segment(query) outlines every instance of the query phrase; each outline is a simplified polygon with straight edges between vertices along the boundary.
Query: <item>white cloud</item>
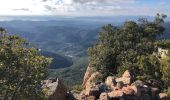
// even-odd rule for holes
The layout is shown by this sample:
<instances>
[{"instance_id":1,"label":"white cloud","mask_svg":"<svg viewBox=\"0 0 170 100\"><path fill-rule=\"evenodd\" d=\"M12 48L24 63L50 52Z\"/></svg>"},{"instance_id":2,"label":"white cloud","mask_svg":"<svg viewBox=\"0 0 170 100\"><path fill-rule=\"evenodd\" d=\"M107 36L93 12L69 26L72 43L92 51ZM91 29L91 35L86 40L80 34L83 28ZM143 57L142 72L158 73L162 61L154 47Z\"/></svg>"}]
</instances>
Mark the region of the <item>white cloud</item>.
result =
<instances>
[{"instance_id":1,"label":"white cloud","mask_svg":"<svg viewBox=\"0 0 170 100\"><path fill-rule=\"evenodd\" d=\"M170 12L169 9L165 9L163 6L155 8L147 6L136 6L136 3L138 3L138 0L0 0L0 15L59 15L86 16L84 15L91 16L99 15L97 16L110 15L154 15L158 12L165 13ZM163 5L163 2L162 4L159 5Z\"/></svg>"},{"instance_id":2,"label":"white cloud","mask_svg":"<svg viewBox=\"0 0 170 100\"><path fill-rule=\"evenodd\" d=\"M120 4L130 3L134 3L137 1L135 0L72 0L73 2L83 4L92 4L90 3L94 4L98 4L97 3L99 4L100 3L107 3Z\"/></svg>"},{"instance_id":3,"label":"white cloud","mask_svg":"<svg viewBox=\"0 0 170 100\"><path fill-rule=\"evenodd\" d=\"M0 15L33 15L31 14L39 15L44 13L43 9L45 8L40 5L37 5L38 2L36 2L33 0L0 0ZM30 9L28 10L22 10L24 9Z\"/></svg>"}]
</instances>

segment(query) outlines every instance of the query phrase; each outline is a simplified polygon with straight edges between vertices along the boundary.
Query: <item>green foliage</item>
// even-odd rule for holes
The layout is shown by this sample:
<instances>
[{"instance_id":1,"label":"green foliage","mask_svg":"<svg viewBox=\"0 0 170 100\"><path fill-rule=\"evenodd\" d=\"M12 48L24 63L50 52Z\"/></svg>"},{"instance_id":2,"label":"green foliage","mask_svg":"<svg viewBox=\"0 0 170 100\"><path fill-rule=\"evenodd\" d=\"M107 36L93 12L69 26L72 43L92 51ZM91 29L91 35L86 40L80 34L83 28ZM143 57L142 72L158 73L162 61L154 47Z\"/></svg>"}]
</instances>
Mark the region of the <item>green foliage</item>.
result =
<instances>
[{"instance_id":1,"label":"green foliage","mask_svg":"<svg viewBox=\"0 0 170 100\"><path fill-rule=\"evenodd\" d=\"M165 86L166 87L170 87L170 49L168 53L165 57L161 58L161 67L162 77L163 75L162 79L164 80Z\"/></svg>"},{"instance_id":2,"label":"green foliage","mask_svg":"<svg viewBox=\"0 0 170 100\"><path fill-rule=\"evenodd\" d=\"M90 57L89 57L91 65L95 67L95 69L101 72L106 75L111 74L109 73L117 74L121 74L126 70L130 70L133 74L142 79L146 81L150 79L160 79L161 75L160 68L160 63L159 58L153 53L157 52L158 46L156 43L157 41L157 37L163 34L164 30L165 30L162 24L164 23L164 18L166 18L166 15L161 15L157 14L154 21L151 22L146 19L142 18L137 22L133 21L126 21L122 27L115 27L110 24L103 27L102 30L99 35L99 39L97 44L89 49L89 53Z\"/></svg>"},{"instance_id":3,"label":"green foliage","mask_svg":"<svg viewBox=\"0 0 170 100\"><path fill-rule=\"evenodd\" d=\"M111 67L114 68L115 66L114 67L115 62L113 61L116 61L112 59L114 59L114 52L113 54L112 49L106 46L102 45L96 45L96 46L89 49L90 54L93 55L90 59L91 62L90 62L93 66L97 66L95 67L97 71L98 70L102 72L108 72L111 70L107 70Z\"/></svg>"},{"instance_id":4,"label":"green foliage","mask_svg":"<svg viewBox=\"0 0 170 100\"><path fill-rule=\"evenodd\" d=\"M165 49L169 48L170 50L170 40L160 40L155 43L157 46L162 48Z\"/></svg>"},{"instance_id":5,"label":"green foliage","mask_svg":"<svg viewBox=\"0 0 170 100\"><path fill-rule=\"evenodd\" d=\"M72 88L72 90L77 90L75 91L81 92L83 90L83 86L81 85L74 85Z\"/></svg>"},{"instance_id":6,"label":"green foliage","mask_svg":"<svg viewBox=\"0 0 170 100\"><path fill-rule=\"evenodd\" d=\"M28 42L25 40L16 35L8 35L4 28L0 28L0 99L19 100L19 98L34 99L42 99L42 94L40 88L41 81L46 78L47 74L48 67L51 61L51 59L40 55L40 54L36 48L29 47Z\"/></svg>"},{"instance_id":7,"label":"green foliage","mask_svg":"<svg viewBox=\"0 0 170 100\"><path fill-rule=\"evenodd\" d=\"M138 73L141 77L145 77L147 78L143 78L147 80L152 79L161 79L160 65L159 58L158 60L157 56L153 55L149 55L145 56L143 55L138 58L138 62L137 67L138 65L138 70L135 72Z\"/></svg>"}]
</instances>

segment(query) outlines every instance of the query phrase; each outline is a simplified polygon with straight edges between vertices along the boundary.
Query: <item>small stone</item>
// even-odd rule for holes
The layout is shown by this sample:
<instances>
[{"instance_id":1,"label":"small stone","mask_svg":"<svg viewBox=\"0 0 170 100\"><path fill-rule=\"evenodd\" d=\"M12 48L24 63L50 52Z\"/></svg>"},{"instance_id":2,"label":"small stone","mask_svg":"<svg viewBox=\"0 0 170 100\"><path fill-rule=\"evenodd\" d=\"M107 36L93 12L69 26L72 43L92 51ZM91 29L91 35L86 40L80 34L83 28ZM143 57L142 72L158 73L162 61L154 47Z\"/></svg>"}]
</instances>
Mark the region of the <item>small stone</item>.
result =
<instances>
[{"instance_id":1,"label":"small stone","mask_svg":"<svg viewBox=\"0 0 170 100\"><path fill-rule=\"evenodd\" d=\"M166 93L159 93L159 99L162 100L168 100L168 97Z\"/></svg>"},{"instance_id":2,"label":"small stone","mask_svg":"<svg viewBox=\"0 0 170 100\"><path fill-rule=\"evenodd\" d=\"M108 94L105 92L100 94L99 100L109 100Z\"/></svg>"}]
</instances>

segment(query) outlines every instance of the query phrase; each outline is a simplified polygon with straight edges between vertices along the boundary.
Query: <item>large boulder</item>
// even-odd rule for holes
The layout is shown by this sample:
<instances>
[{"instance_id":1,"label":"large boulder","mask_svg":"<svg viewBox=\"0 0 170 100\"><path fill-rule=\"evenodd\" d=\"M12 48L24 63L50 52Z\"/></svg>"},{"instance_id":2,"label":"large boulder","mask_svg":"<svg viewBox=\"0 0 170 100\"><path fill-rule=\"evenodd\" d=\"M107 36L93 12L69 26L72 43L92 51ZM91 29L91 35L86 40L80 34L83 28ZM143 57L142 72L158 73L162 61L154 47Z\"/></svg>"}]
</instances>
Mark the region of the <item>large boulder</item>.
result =
<instances>
[{"instance_id":1,"label":"large boulder","mask_svg":"<svg viewBox=\"0 0 170 100\"><path fill-rule=\"evenodd\" d=\"M85 87L86 83L93 73L94 72L94 68L92 67L91 67L90 63L86 70L83 80L83 84L82 84L85 89Z\"/></svg>"},{"instance_id":2,"label":"large boulder","mask_svg":"<svg viewBox=\"0 0 170 100\"><path fill-rule=\"evenodd\" d=\"M88 79L84 85L85 90L86 89L91 87L91 85L95 84L97 82L98 78L102 77L102 74L99 72L94 72Z\"/></svg>"},{"instance_id":3,"label":"large boulder","mask_svg":"<svg viewBox=\"0 0 170 100\"><path fill-rule=\"evenodd\" d=\"M86 98L84 100L88 100L87 99L87 97L92 96L96 98L99 98L101 93L103 93L107 91L107 86L103 83L98 84L94 83L89 86L91 87L86 87L86 89L85 89L80 93L80 97L78 97L82 99L80 99L78 100L83 100L82 98Z\"/></svg>"},{"instance_id":4,"label":"large boulder","mask_svg":"<svg viewBox=\"0 0 170 100\"><path fill-rule=\"evenodd\" d=\"M49 100L66 100L67 92L66 88L65 87L62 83L58 78L54 79L51 79L44 81L44 83L42 87L44 89L42 90L46 92L45 93L48 97Z\"/></svg>"}]
</instances>

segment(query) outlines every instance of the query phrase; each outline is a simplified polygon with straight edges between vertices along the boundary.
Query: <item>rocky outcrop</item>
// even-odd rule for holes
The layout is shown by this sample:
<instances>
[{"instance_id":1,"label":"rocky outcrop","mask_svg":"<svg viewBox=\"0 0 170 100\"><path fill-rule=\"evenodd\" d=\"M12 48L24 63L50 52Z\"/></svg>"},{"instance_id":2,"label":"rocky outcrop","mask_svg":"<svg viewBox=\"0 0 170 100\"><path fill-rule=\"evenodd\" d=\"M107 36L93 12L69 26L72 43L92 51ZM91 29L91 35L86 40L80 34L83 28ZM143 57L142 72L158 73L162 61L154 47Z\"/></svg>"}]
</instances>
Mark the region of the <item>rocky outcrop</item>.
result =
<instances>
[{"instance_id":1,"label":"rocky outcrop","mask_svg":"<svg viewBox=\"0 0 170 100\"><path fill-rule=\"evenodd\" d=\"M94 72L88 79L86 82L86 84L84 84L84 88L87 89L89 89L96 81L97 83L97 80L103 75L99 72Z\"/></svg>"},{"instance_id":2,"label":"rocky outcrop","mask_svg":"<svg viewBox=\"0 0 170 100\"><path fill-rule=\"evenodd\" d=\"M94 71L93 67L91 67L90 63L86 70L83 80L83 85L82 83L83 87L85 87L86 83L93 73Z\"/></svg>"},{"instance_id":3,"label":"rocky outcrop","mask_svg":"<svg viewBox=\"0 0 170 100\"><path fill-rule=\"evenodd\" d=\"M102 74L98 72L95 72L91 74L87 81L83 84L85 87L84 89L79 96L79 100L168 100L167 98L167 94L165 93L160 93L160 92L159 88L154 85L153 86L151 85L149 86L140 80L138 80L134 81L133 75L128 70L124 72L122 76L117 78L112 76L108 76L105 81L106 82L102 82L97 80Z\"/></svg>"},{"instance_id":4,"label":"rocky outcrop","mask_svg":"<svg viewBox=\"0 0 170 100\"><path fill-rule=\"evenodd\" d=\"M48 100L66 100L67 92L66 88L65 87L62 83L58 78L54 79L45 80L42 86L43 90L44 91L45 91L46 96L47 94Z\"/></svg>"}]
</instances>

